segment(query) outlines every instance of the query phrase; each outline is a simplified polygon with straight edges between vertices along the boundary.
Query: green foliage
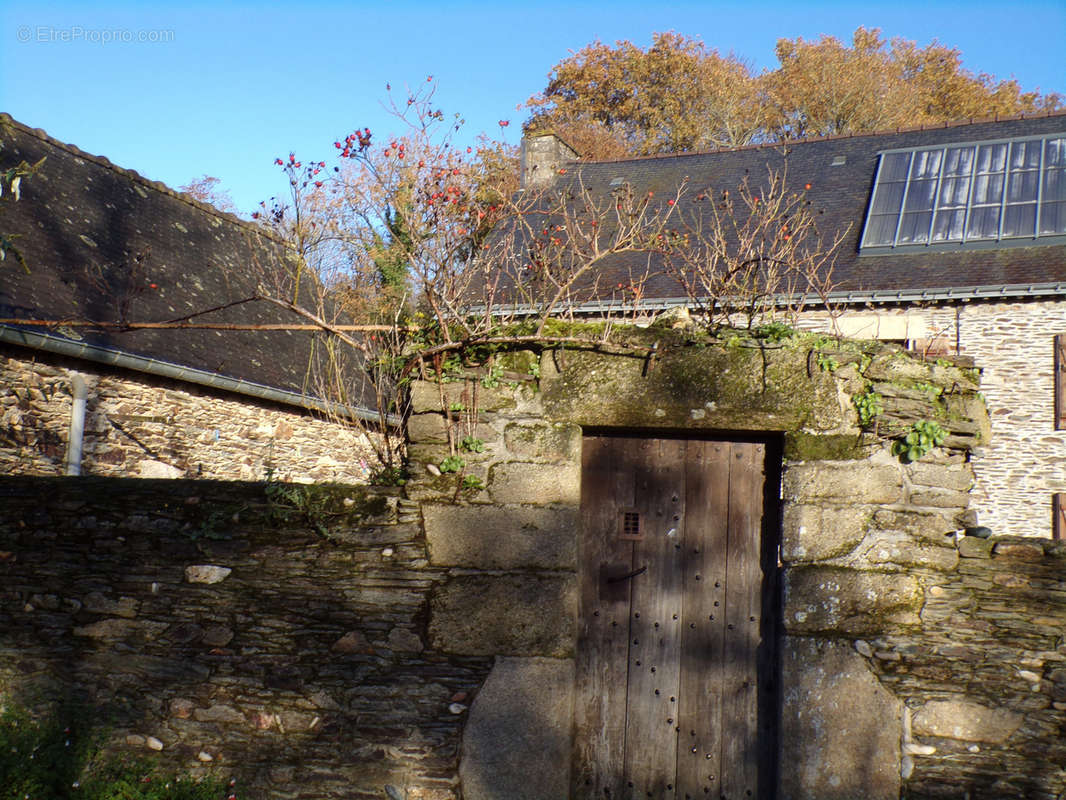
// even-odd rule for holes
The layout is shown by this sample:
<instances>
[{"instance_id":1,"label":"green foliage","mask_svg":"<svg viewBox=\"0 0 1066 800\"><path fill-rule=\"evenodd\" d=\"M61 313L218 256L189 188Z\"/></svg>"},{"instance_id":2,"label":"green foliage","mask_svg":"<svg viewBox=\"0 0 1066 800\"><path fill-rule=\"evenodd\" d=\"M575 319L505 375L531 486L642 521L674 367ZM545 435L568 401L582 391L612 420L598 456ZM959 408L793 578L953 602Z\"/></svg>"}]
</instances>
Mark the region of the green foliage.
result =
<instances>
[{"instance_id":1,"label":"green foliage","mask_svg":"<svg viewBox=\"0 0 1066 800\"><path fill-rule=\"evenodd\" d=\"M29 274L29 268L25 259L20 250L15 243L15 239L19 238L21 234L0 233L0 261L6 260L7 255L11 254L17 263Z\"/></svg>"},{"instance_id":2,"label":"green foliage","mask_svg":"<svg viewBox=\"0 0 1066 800\"><path fill-rule=\"evenodd\" d=\"M837 342L825 336L818 335L811 344L812 350L814 351L817 365L821 371L833 373L839 366L839 362L833 353L828 352L828 348L832 347L836 348L840 347ZM849 343L845 342L845 346Z\"/></svg>"},{"instance_id":3,"label":"green foliage","mask_svg":"<svg viewBox=\"0 0 1066 800\"><path fill-rule=\"evenodd\" d=\"M444 383L456 382L463 379L464 368L461 356L457 354L450 354L442 360L440 370L440 380Z\"/></svg>"},{"instance_id":4,"label":"green foliage","mask_svg":"<svg viewBox=\"0 0 1066 800\"><path fill-rule=\"evenodd\" d=\"M371 485L382 486L402 486L406 484L408 477L408 473L405 467L399 466L381 466L370 474L368 480Z\"/></svg>"},{"instance_id":5,"label":"green foliage","mask_svg":"<svg viewBox=\"0 0 1066 800\"><path fill-rule=\"evenodd\" d=\"M195 541L201 538L211 540L226 540L231 538L228 525L248 507L242 505L229 508L217 508L209 510L201 520L187 531L189 538Z\"/></svg>"},{"instance_id":6,"label":"green foliage","mask_svg":"<svg viewBox=\"0 0 1066 800\"><path fill-rule=\"evenodd\" d=\"M346 520L355 520L384 512L387 504L385 498L370 496L352 497L353 487L338 487L325 484L287 484L274 482L267 484L264 490L270 504L270 514L274 520L284 524L304 524L322 536L329 538L331 525ZM382 478L397 477L403 474L401 468L391 468Z\"/></svg>"},{"instance_id":7,"label":"green foliage","mask_svg":"<svg viewBox=\"0 0 1066 800\"><path fill-rule=\"evenodd\" d=\"M402 213L386 205L384 212L384 223L388 233L388 242L384 241L377 233L373 257L374 265L378 275L378 280L383 288L402 293L407 287L407 281L410 270L410 255L413 249L412 245L413 241L407 220L411 213L411 203L405 203L406 207Z\"/></svg>"},{"instance_id":8,"label":"green foliage","mask_svg":"<svg viewBox=\"0 0 1066 800\"><path fill-rule=\"evenodd\" d=\"M463 438L460 443L460 448L466 452L479 453L484 452L484 444L482 440L471 435L468 435Z\"/></svg>"},{"instance_id":9,"label":"green foliage","mask_svg":"<svg viewBox=\"0 0 1066 800\"><path fill-rule=\"evenodd\" d=\"M834 356L826 352L818 351L816 354L816 361L820 370L832 373L839 367L839 362Z\"/></svg>"},{"instance_id":10,"label":"green foliage","mask_svg":"<svg viewBox=\"0 0 1066 800\"><path fill-rule=\"evenodd\" d=\"M89 800L215 800L236 796L223 780L210 778L202 780L186 776L157 774L148 760L133 760L109 761L100 767L97 774L91 776L69 796L73 798L85 798Z\"/></svg>"},{"instance_id":11,"label":"green foliage","mask_svg":"<svg viewBox=\"0 0 1066 800\"><path fill-rule=\"evenodd\" d=\"M862 427L868 427L874 420L878 416L884 411L883 404L883 397L877 392L870 387L866 392L857 395L853 397L853 402L856 408L858 414L859 422Z\"/></svg>"},{"instance_id":12,"label":"green foliage","mask_svg":"<svg viewBox=\"0 0 1066 800\"><path fill-rule=\"evenodd\" d=\"M85 719L73 727L55 718L40 724L21 712L7 710L0 717L0 800L21 800L25 797L53 798L70 796L73 784L79 782L86 765L99 747L92 734L85 726Z\"/></svg>"},{"instance_id":13,"label":"green foliage","mask_svg":"<svg viewBox=\"0 0 1066 800\"><path fill-rule=\"evenodd\" d=\"M464 403L460 402L452 402L449 406L450 411L459 413L465 411L467 407Z\"/></svg>"},{"instance_id":14,"label":"green foliage","mask_svg":"<svg viewBox=\"0 0 1066 800\"><path fill-rule=\"evenodd\" d=\"M271 503L273 515L283 522L291 522L297 519L308 522L315 531L324 536L328 535L328 528L326 524L320 496L316 497L309 486L277 483L268 483L264 491Z\"/></svg>"},{"instance_id":15,"label":"green foliage","mask_svg":"<svg viewBox=\"0 0 1066 800\"><path fill-rule=\"evenodd\" d=\"M496 364L493 364L485 375L481 378L481 385L486 388L497 388L500 384L501 379L503 375L503 368Z\"/></svg>"},{"instance_id":16,"label":"green foliage","mask_svg":"<svg viewBox=\"0 0 1066 800\"><path fill-rule=\"evenodd\" d=\"M903 438L896 441L893 446L893 452L905 462L917 461L935 447L940 446L946 440L947 432L936 421L922 420L913 424L911 429Z\"/></svg>"},{"instance_id":17,"label":"green foliage","mask_svg":"<svg viewBox=\"0 0 1066 800\"><path fill-rule=\"evenodd\" d=\"M540 376L540 365L539 361L534 361L529 364L529 366L527 370L528 374L534 378L539 380Z\"/></svg>"},{"instance_id":18,"label":"green foliage","mask_svg":"<svg viewBox=\"0 0 1066 800\"><path fill-rule=\"evenodd\" d=\"M919 382L914 385L916 389L924 393L931 402L935 402L943 393L943 388L939 386L926 382Z\"/></svg>"},{"instance_id":19,"label":"green foliage","mask_svg":"<svg viewBox=\"0 0 1066 800\"><path fill-rule=\"evenodd\" d=\"M774 343L789 339L795 336L795 330L787 324L779 321L774 321L756 327L753 332L756 337Z\"/></svg>"},{"instance_id":20,"label":"green foliage","mask_svg":"<svg viewBox=\"0 0 1066 800\"><path fill-rule=\"evenodd\" d=\"M462 490L476 491L485 488L483 481L479 477L472 475L465 475L461 485Z\"/></svg>"},{"instance_id":21,"label":"green foliage","mask_svg":"<svg viewBox=\"0 0 1066 800\"><path fill-rule=\"evenodd\" d=\"M457 455L446 456L440 463L439 468L442 473L451 473L460 471L465 465L465 460L461 457Z\"/></svg>"},{"instance_id":22,"label":"green foliage","mask_svg":"<svg viewBox=\"0 0 1066 800\"><path fill-rule=\"evenodd\" d=\"M90 727L92 712L69 710L43 722L35 721L23 712L9 709L0 713L0 800L222 800L230 796L236 797L222 780L215 778L202 780L160 773L148 759L119 759L102 757L99 752L101 735Z\"/></svg>"}]
</instances>

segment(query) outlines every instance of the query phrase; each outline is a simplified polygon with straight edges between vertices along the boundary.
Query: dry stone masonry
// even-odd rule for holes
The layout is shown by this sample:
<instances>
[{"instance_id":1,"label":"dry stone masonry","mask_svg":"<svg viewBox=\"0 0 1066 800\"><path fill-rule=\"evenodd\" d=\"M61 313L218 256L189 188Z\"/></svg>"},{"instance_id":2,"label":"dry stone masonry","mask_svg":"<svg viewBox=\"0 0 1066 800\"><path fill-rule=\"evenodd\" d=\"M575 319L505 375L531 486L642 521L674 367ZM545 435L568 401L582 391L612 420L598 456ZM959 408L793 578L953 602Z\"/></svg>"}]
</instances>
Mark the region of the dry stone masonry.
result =
<instances>
[{"instance_id":1,"label":"dry stone masonry","mask_svg":"<svg viewBox=\"0 0 1066 800\"><path fill-rule=\"evenodd\" d=\"M369 476L372 451L362 434L297 410L236 396L222 396L194 386L130 373L39 361L19 353L0 357L0 472L7 474L61 475L66 461L72 403L71 380L76 370L88 385L82 473L122 477L264 480L362 482Z\"/></svg>"},{"instance_id":2,"label":"dry stone masonry","mask_svg":"<svg viewBox=\"0 0 1066 800\"><path fill-rule=\"evenodd\" d=\"M970 452L975 471L974 500L980 511L980 523L1001 534L1040 537L1051 536L1052 494L1066 492L1066 461L1062 456L1066 443L1066 431L1055 429L1054 336L1066 333L1066 305L1059 300L1035 299L1025 302L973 301L952 305L890 309L855 315L871 333L879 326L882 337L913 341L918 347L929 346L934 353L950 352L971 359L982 367L981 392L986 400L995 436ZM848 328L849 314L832 321L823 311L805 314L804 326Z\"/></svg>"},{"instance_id":3,"label":"dry stone masonry","mask_svg":"<svg viewBox=\"0 0 1066 800\"><path fill-rule=\"evenodd\" d=\"M209 770L237 778L240 798L381 798L390 785L419 800L453 799L458 750L469 699L481 687L492 665L491 657L450 655L428 646L425 621L427 595L442 575L428 564L416 506L384 489L368 494L364 487L287 487L316 498L317 520L328 525L329 539L313 531L304 513L257 483L87 478L0 478L0 703L31 708L46 717L64 703L90 708L100 724L109 727L114 747L137 755L155 751L167 766L196 774Z\"/></svg>"},{"instance_id":4,"label":"dry stone masonry","mask_svg":"<svg viewBox=\"0 0 1066 800\"><path fill-rule=\"evenodd\" d=\"M1066 553L1060 544L1019 536L964 536L973 525L971 451L988 442L988 423L973 370L920 361L897 350L810 340L694 343L688 332L656 328L620 333L631 355L578 350L506 353L445 383L428 374L413 384L409 450L413 477L403 489L17 477L0 480L0 696L38 708L44 699L77 695L112 715L117 749L149 750L178 767L237 775L258 798L375 798L386 796L435 800L575 797L570 781L578 592L582 436L585 431L626 430L709 438L726 432L770 441L783 461L780 488L780 798L834 800L857 798L1058 798L1066 789ZM893 452L893 441L919 421L936 420L948 432L943 444L910 464ZM882 413L860 428L854 397L874 390L881 397ZM652 358L639 347L659 342Z\"/></svg>"}]
</instances>

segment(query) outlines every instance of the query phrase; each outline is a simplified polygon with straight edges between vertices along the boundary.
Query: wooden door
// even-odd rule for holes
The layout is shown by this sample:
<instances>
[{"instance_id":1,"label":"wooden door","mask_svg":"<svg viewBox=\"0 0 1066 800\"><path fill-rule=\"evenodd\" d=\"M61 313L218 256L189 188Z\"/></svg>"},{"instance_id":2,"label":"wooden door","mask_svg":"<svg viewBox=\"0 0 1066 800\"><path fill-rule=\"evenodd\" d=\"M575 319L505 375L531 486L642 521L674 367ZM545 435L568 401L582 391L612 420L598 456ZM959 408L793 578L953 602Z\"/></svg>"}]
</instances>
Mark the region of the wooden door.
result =
<instances>
[{"instance_id":1,"label":"wooden door","mask_svg":"<svg viewBox=\"0 0 1066 800\"><path fill-rule=\"evenodd\" d=\"M771 797L776 779L774 766L776 702L773 697L776 549L764 533L765 443L602 436L586 436L583 450L580 617L577 662L573 796L581 798L743 799Z\"/></svg>"}]
</instances>

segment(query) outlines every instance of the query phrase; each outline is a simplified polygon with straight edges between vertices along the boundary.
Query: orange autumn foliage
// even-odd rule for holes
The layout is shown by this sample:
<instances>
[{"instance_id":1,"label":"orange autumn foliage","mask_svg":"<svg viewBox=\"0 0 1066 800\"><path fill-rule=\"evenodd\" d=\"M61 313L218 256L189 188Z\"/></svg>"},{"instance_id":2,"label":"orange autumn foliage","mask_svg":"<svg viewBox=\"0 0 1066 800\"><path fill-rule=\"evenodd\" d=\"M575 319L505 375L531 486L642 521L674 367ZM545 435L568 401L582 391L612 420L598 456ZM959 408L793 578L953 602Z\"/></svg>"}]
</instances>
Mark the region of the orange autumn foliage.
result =
<instances>
[{"instance_id":1,"label":"orange autumn foliage","mask_svg":"<svg viewBox=\"0 0 1066 800\"><path fill-rule=\"evenodd\" d=\"M879 29L858 28L848 45L829 35L810 42L798 37L777 41L778 67L756 74L747 62L732 53L724 56L698 39L672 32L655 34L647 50L623 40L612 47L596 40L554 66L545 90L526 101L532 113L526 124L527 131L554 130L587 157L600 159L659 153L693 151L810 136L850 134L973 118L1051 110L1064 106L1061 94L1026 91L1014 80L1001 80L963 68L961 51L935 41L923 47L903 38L884 40Z\"/></svg>"}]
</instances>

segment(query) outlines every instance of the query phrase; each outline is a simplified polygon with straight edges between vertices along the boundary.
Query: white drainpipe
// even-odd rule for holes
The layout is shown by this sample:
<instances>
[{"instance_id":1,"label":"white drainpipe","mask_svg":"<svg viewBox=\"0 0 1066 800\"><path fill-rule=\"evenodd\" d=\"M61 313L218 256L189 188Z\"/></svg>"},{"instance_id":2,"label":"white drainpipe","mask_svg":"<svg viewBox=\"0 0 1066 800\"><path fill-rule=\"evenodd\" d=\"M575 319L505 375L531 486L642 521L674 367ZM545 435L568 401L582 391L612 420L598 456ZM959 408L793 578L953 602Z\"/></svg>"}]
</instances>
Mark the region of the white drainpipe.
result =
<instances>
[{"instance_id":1,"label":"white drainpipe","mask_svg":"<svg viewBox=\"0 0 1066 800\"><path fill-rule=\"evenodd\" d=\"M87 394L87 388L84 378L79 373L74 373L72 379L73 401L68 440L68 446L65 475L77 476L81 474L81 468Z\"/></svg>"}]
</instances>

